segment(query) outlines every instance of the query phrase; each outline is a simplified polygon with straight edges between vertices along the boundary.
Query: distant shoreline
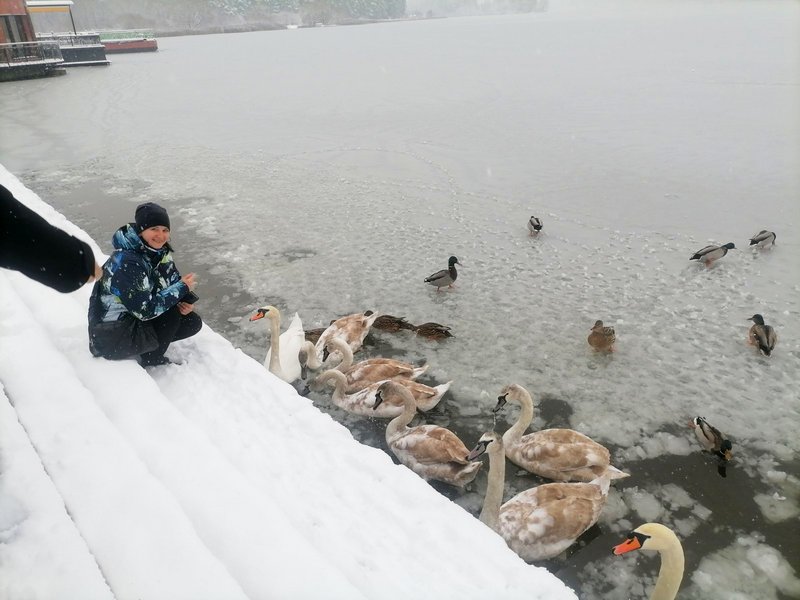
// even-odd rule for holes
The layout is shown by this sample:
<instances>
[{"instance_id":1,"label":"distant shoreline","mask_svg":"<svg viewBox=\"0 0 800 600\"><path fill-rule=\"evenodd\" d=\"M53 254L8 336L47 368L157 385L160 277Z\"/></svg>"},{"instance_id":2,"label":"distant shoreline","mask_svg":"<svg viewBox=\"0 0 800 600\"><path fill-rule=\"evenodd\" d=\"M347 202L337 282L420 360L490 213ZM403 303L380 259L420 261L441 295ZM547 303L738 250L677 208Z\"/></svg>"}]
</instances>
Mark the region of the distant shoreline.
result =
<instances>
[{"instance_id":1,"label":"distant shoreline","mask_svg":"<svg viewBox=\"0 0 800 600\"><path fill-rule=\"evenodd\" d=\"M230 33L240 33L260 31L288 30L287 26L283 25L266 23L251 26L243 25L209 27L204 29L182 30L155 30L155 37L173 37ZM391 19L366 19L350 20L327 24L317 25L308 25L298 24L297 28L333 27L398 22L443 19L447 16L433 16L429 17L421 16L419 17L406 17Z\"/></svg>"}]
</instances>

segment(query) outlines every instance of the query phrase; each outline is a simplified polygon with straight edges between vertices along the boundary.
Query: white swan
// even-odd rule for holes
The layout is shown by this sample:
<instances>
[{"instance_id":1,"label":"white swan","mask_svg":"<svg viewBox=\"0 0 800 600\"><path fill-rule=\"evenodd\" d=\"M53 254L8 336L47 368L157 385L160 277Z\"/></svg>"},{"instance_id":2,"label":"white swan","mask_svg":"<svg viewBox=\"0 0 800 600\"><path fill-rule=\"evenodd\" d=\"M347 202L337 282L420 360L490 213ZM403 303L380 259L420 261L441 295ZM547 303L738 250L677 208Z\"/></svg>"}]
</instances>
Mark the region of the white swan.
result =
<instances>
[{"instance_id":1,"label":"white swan","mask_svg":"<svg viewBox=\"0 0 800 600\"><path fill-rule=\"evenodd\" d=\"M302 322L298 314L295 314L285 333L280 333L281 318L279 310L273 306L265 306L258 309L256 313L250 317L250 321L255 321L267 317L270 323L270 342L264 364L267 369L284 381L291 383L301 377L301 367L299 359L299 352L305 340Z\"/></svg>"},{"instance_id":2,"label":"white swan","mask_svg":"<svg viewBox=\"0 0 800 600\"><path fill-rule=\"evenodd\" d=\"M343 357L341 362L335 368L344 373L347 379L346 391L350 393L376 382L398 378L414 380L428 370L428 364L418 368L409 363L387 358L372 358L353 364L353 355L348 343L338 337L330 337L324 349L329 353L337 352Z\"/></svg>"},{"instance_id":3,"label":"white swan","mask_svg":"<svg viewBox=\"0 0 800 600\"><path fill-rule=\"evenodd\" d=\"M324 348L328 340L332 337L339 337L345 340L349 344L350 348L353 353L357 352L361 347L366 336L369 332L376 319L380 316L378 313L356 313L336 320L327 327L318 340L315 345L318 356L322 356Z\"/></svg>"},{"instance_id":4,"label":"white swan","mask_svg":"<svg viewBox=\"0 0 800 600\"><path fill-rule=\"evenodd\" d=\"M399 398L403 403L403 411L388 424L385 435L387 445L400 462L426 480L438 480L456 486L462 487L474 480L483 463L470 461L467 457L470 452L454 432L442 427L433 425L408 426L416 413L416 406L413 395L400 379L382 382L376 394L376 411L384 402L396 402Z\"/></svg>"},{"instance_id":5,"label":"white swan","mask_svg":"<svg viewBox=\"0 0 800 600\"><path fill-rule=\"evenodd\" d=\"M523 435L533 420L533 403L530 393L523 387L517 384L512 384L503 388L493 412L498 412L508 401L520 405L521 411L516 422L503 436L506 455L515 464L535 474L557 481L590 481L608 471L610 479L625 478L629 475L610 465L610 453L606 448L585 435L570 429L547 429Z\"/></svg>"},{"instance_id":6,"label":"white swan","mask_svg":"<svg viewBox=\"0 0 800 600\"><path fill-rule=\"evenodd\" d=\"M315 380L313 387L317 388L333 381L335 385L332 400L336 405L348 412L365 416L375 416L383 418L390 418L401 414L403 410L403 400L398 397L390 397L381 408L373 410L375 403L375 394L380 386L386 380L368 384L351 393L347 392L347 379L345 374L335 369L331 369L321 373ZM410 380L396 380L411 393L417 408L423 411L429 411L437 405L452 384L451 382L432 387Z\"/></svg>"},{"instance_id":7,"label":"white swan","mask_svg":"<svg viewBox=\"0 0 800 600\"><path fill-rule=\"evenodd\" d=\"M624 541L613 548L614 555L619 555L631 551L639 549L659 551L661 559L661 565L657 581L649 600L675 600L684 574L684 554L680 541L671 529L658 523L645 523L632 531Z\"/></svg>"},{"instance_id":8,"label":"white swan","mask_svg":"<svg viewBox=\"0 0 800 600\"><path fill-rule=\"evenodd\" d=\"M494 432L486 432L467 458L473 460L487 452L489 456L489 470L487 487L483 507L479 518L502 537L511 549L527 562L547 559L556 556L575 542L578 537L596 522L606 502L610 479L607 472L590 483L549 483L523 491L501 505L504 490L505 468L505 459L502 436Z\"/></svg>"}]
</instances>

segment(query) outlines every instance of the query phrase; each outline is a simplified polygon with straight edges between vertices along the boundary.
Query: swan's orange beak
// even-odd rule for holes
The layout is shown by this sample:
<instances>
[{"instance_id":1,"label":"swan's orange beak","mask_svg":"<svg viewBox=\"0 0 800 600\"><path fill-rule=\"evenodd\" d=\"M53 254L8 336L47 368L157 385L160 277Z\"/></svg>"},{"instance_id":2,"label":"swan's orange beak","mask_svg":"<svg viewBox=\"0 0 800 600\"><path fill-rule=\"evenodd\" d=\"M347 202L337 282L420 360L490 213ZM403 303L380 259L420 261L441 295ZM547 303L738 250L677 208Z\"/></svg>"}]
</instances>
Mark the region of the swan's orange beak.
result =
<instances>
[{"instance_id":1,"label":"swan's orange beak","mask_svg":"<svg viewBox=\"0 0 800 600\"><path fill-rule=\"evenodd\" d=\"M255 321L264 318L264 313L262 312L258 312L250 317L249 321Z\"/></svg>"},{"instance_id":2,"label":"swan's orange beak","mask_svg":"<svg viewBox=\"0 0 800 600\"><path fill-rule=\"evenodd\" d=\"M614 555L620 555L641 548L641 544L638 538L633 536L621 543L613 547L613 551Z\"/></svg>"}]
</instances>

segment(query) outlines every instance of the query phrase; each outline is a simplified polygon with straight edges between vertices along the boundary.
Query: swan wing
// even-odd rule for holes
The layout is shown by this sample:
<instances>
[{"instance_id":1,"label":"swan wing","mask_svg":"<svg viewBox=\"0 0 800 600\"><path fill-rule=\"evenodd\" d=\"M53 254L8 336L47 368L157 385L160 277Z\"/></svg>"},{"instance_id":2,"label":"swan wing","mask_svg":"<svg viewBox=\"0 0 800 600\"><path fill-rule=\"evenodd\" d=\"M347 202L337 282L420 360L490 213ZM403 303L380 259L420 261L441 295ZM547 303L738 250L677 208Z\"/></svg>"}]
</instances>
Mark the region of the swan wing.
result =
<instances>
[{"instance_id":1,"label":"swan wing","mask_svg":"<svg viewBox=\"0 0 800 600\"><path fill-rule=\"evenodd\" d=\"M418 409L426 412L434 408L442 399L444 395L449 389L453 382L451 381L432 387L424 385L409 379L400 379L395 381L397 381L411 390L418 408Z\"/></svg>"},{"instance_id":2,"label":"swan wing","mask_svg":"<svg viewBox=\"0 0 800 600\"><path fill-rule=\"evenodd\" d=\"M363 342L373 325L380 315L376 312L368 316L364 314L353 315L353 319L347 323L346 338L353 352L355 352L361 348Z\"/></svg>"},{"instance_id":3,"label":"swan wing","mask_svg":"<svg viewBox=\"0 0 800 600\"><path fill-rule=\"evenodd\" d=\"M402 378L415 379L424 373L430 368L428 364L416 368L413 364L393 359L376 357L362 361L357 364L362 366L379 365L385 365L394 369L397 372L391 376L385 378Z\"/></svg>"},{"instance_id":4,"label":"swan wing","mask_svg":"<svg viewBox=\"0 0 800 600\"><path fill-rule=\"evenodd\" d=\"M397 361L383 363L375 362L369 360L357 363L348 369L345 374L348 379L348 384L352 385L357 381L370 383L397 377L410 378L414 375L414 367Z\"/></svg>"},{"instance_id":5,"label":"swan wing","mask_svg":"<svg viewBox=\"0 0 800 600\"><path fill-rule=\"evenodd\" d=\"M396 370L379 365L355 365L353 371L349 370L345 372L347 383L346 391L349 393L357 391L375 383L382 382L391 379L397 380L401 383L412 382L409 376L417 376L418 373L411 372L410 374L404 371L398 374ZM412 390L412 394L416 397L416 393Z\"/></svg>"},{"instance_id":6,"label":"swan wing","mask_svg":"<svg viewBox=\"0 0 800 600\"><path fill-rule=\"evenodd\" d=\"M561 483L544 485L524 491L505 503L500 509L499 528L501 534L510 546L526 560L540 560L555 556L571 545L580 535L596 522L604 502L597 486L589 484L565 484Z\"/></svg>"},{"instance_id":7,"label":"swan wing","mask_svg":"<svg viewBox=\"0 0 800 600\"><path fill-rule=\"evenodd\" d=\"M276 374L282 379L288 382L292 382L300 378L301 374L301 367L299 357L299 353L305 341L305 335L301 319L297 313L295 313L287 329L279 337L279 358L282 373ZM268 366L270 362L271 354L271 348L269 348L265 358L264 364Z\"/></svg>"},{"instance_id":8,"label":"swan wing","mask_svg":"<svg viewBox=\"0 0 800 600\"><path fill-rule=\"evenodd\" d=\"M343 339L347 342L354 353L360 349L364 339L368 333L375 321L380 315L376 313L368 316L363 313L358 313L342 317L333 322L321 335L316 344L317 353L321 354L328 340L332 337L339 337Z\"/></svg>"},{"instance_id":9,"label":"swan wing","mask_svg":"<svg viewBox=\"0 0 800 600\"><path fill-rule=\"evenodd\" d=\"M411 455L417 462L428 465L452 462L460 464L467 464L469 451L460 439L451 431L441 427L432 425L424 425L410 429L402 435L391 441L391 446L396 453L403 453Z\"/></svg>"},{"instance_id":10,"label":"swan wing","mask_svg":"<svg viewBox=\"0 0 800 600\"><path fill-rule=\"evenodd\" d=\"M305 336L301 319L297 313L295 313L289 326L285 332L280 335L280 346L279 348L281 365L284 375L292 381L299 379L301 372L301 367L299 359L299 353L305 341Z\"/></svg>"},{"instance_id":11,"label":"swan wing","mask_svg":"<svg viewBox=\"0 0 800 600\"><path fill-rule=\"evenodd\" d=\"M566 429L549 429L526 435L516 444L507 446L507 455L512 462L532 472L551 479L566 480L576 479L590 481L609 466L610 456L608 449L579 432Z\"/></svg>"},{"instance_id":12,"label":"swan wing","mask_svg":"<svg viewBox=\"0 0 800 600\"><path fill-rule=\"evenodd\" d=\"M371 384L364 388L353 393L345 394L340 394L334 393L331 400L340 408L351 413L369 417L380 418L392 418L397 416L402 413L403 409L402 401L398 401L398 398L390 396L384 396L383 402L379 405L377 409L373 408L375 404L377 390L382 382Z\"/></svg>"}]
</instances>

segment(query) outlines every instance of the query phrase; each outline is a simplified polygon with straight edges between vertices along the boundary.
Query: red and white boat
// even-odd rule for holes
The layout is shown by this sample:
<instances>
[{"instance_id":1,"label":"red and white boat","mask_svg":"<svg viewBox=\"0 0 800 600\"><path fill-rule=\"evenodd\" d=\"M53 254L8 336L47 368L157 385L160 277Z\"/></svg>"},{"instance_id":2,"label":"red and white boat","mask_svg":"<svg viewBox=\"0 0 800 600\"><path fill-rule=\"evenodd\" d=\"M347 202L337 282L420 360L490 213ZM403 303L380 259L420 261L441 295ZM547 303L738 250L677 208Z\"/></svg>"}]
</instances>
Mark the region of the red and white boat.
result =
<instances>
[{"instance_id":1,"label":"red and white boat","mask_svg":"<svg viewBox=\"0 0 800 600\"><path fill-rule=\"evenodd\" d=\"M106 53L141 52L155 51L159 48L153 31L143 30L118 30L116 31L104 31L100 32L100 39L105 48Z\"/></svg>"}]
</instances>

